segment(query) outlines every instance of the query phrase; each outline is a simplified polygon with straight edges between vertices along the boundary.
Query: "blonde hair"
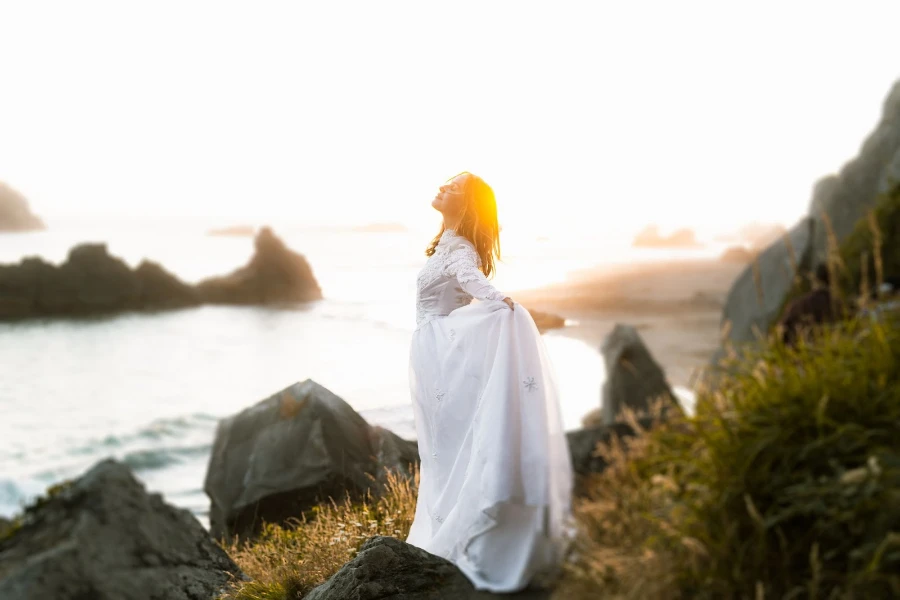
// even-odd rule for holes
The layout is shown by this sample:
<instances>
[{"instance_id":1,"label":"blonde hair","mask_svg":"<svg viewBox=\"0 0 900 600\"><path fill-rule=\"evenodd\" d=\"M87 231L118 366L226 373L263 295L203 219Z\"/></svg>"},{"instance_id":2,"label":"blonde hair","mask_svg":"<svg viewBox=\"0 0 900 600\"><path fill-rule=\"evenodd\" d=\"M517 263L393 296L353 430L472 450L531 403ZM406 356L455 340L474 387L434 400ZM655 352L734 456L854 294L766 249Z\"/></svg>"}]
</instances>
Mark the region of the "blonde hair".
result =
<instances>
[{"instance_id":1,"label":"blonde hair","mask_svg":"<svg viewBox=\"0 0 900 600\"><path fill-rule=\"evenodd\" d=\"M481 260L481 269L485 276L490 276L495 270L495 261L500 260L499 226L495 196L491 187L482 178L465 171L453 177L465 174L469 176L465 180L464 191L464 205L459 223L454 230L456 234L465 238L473 244ZM425 251L426 256L432 256L446 228L442 223L441 229Z\"/></svg>"}]
</instances>

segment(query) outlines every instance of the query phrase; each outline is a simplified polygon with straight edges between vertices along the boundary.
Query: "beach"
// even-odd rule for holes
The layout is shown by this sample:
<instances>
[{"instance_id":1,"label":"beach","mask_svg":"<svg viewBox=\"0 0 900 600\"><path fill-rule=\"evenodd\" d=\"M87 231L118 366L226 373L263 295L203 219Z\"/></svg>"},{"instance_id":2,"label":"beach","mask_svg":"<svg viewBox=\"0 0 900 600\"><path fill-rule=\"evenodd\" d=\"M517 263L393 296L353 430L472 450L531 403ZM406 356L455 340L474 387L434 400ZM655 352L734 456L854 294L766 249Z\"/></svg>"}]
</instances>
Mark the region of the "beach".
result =
<instances>
[{"instance_id":1,"label":"beach","mask_svg":"<svg viewBox=\"0 0 900 600\"><path fill-rule=\"evenodd\" d=\"M636 327L653 355L663 368L672 386L690 387L692 374L696 368L706 365L718 345L722 308L732 283L744 268L743 264L723 262L716 259L662 261L637 265L605 266L572 273L566 282L514 293L514 299L529 308L558 314L568 321L563 334L579 340L599 350L605 337L618 322Z\"/></svg>"}]
</instances>

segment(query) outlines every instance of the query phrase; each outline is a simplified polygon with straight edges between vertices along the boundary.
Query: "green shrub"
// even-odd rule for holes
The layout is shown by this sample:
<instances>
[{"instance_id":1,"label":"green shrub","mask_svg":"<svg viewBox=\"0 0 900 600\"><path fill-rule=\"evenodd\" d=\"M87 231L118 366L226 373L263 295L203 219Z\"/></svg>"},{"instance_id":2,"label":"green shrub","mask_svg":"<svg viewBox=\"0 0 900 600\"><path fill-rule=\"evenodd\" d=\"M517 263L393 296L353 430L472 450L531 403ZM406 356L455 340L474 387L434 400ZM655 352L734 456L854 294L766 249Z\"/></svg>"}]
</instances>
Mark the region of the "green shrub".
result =
<instances>
[{"instance_id":1,"label":"green shrub","mask_svg":"<svg viewBox=\"0 0 900 600\"><path fill-rule=\"evenodd\" d=\"M655 430L592 484L594 495L577 508L582 531L579 558L570 570L570 586L577 584L582 598L590 588L612 598L891 598L900 595L900 330L896 320L855 321L817 331L813 338L789 349L776 342L736 365L715 391L699 391L696 416Z\"/></svg>"}]
</instances>

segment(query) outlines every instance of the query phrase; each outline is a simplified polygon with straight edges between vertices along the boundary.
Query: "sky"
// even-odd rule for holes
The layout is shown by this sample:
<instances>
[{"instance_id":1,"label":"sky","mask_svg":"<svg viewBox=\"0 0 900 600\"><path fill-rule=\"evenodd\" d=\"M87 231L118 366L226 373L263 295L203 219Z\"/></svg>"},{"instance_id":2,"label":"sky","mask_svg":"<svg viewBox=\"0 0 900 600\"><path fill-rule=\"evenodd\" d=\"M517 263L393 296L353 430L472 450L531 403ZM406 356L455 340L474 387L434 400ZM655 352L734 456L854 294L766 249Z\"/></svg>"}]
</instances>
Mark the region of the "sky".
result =
<instances>
[{"instance_id":1,"label":"sky","mask_svg":"<svg viewBox=\"0 0 900 600\"><path fill-rule=\"evenodd\" d=\"M0 0L0 178L28 196L35 212L47 217L213 217L236 222L287 219L313 225L400 222L414 227L437 222L429 203L439 183L463 170L475 171L495 187L504 227L550 234L572 231L598 236L655 222L664 228L727 229L751 220L792 223L807 210L812 184L850 159L878 120L883 99L900 73L896 34L900 1L682 2L461 1L439 2L110 1L54 2Z\"/></svg>"}]
</instances>

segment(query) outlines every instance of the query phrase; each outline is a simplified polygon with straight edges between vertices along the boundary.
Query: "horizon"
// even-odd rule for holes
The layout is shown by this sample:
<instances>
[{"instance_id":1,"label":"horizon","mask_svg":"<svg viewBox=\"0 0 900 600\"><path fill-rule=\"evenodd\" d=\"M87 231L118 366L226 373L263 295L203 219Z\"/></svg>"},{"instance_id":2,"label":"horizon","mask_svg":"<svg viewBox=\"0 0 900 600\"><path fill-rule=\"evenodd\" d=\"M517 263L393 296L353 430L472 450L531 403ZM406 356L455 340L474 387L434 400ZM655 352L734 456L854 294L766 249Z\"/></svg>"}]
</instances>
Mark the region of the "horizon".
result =
<instances>
[{"instance_id":1,"label":"horizon","mask_svg":"<svg viewBox=\"0 0 900 600\"><path fill-rule=\"evenodd\" d=\"M11 25L0 46L0 76L13 93L0 97L0 179L22 193L41 218L209 219L224 225L278 221L324 226L395 222L424 231L440 220L428 205L438 183L462 169L480 173L497 191L501 223L507 230L545 235L607 235L656 223L663 233L686 227L696 231L726 232L753 221L790 226L806 212L814 183L852 159L880 116L881 104L900 72L891 59L891 27L900 17L900 6L875 1L856 5L852 14L819 3L787 6L771 3L741 10L700 2L673 7L657 2L615 7L555 6L553 12L514 3L431 5L395 2L373 6L342 2L321 6L269 5L246 10L209 3L139 7L96 2L76 7L50 3L0 7L0 19Z\"/></svg>"}]
</instances>

